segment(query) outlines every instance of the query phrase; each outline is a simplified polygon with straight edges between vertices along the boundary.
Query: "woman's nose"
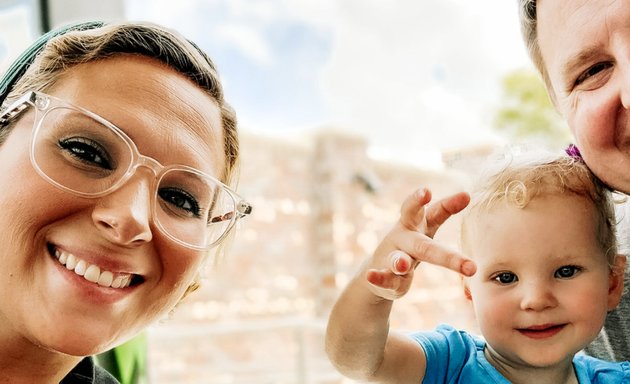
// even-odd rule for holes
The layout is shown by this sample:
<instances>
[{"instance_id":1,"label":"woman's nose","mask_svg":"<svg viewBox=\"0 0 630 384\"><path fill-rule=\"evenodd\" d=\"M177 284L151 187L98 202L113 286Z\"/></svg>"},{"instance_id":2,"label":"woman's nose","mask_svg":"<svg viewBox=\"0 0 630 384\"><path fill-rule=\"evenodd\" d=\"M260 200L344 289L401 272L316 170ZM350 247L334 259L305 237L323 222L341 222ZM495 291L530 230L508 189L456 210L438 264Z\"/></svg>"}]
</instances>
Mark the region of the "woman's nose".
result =
<instances>
[{"instance_id":1,"label":"woman's nose","mask_svg":"<svg viewBox=\"0 0 630 384\"><path fill-rule=\"evenodd\" d=\"M103 236L113 243L125 246L138 246L152 241L152 233L150 224L151 216L151 179L136 174L117 190L99 199L92 213L92 220Z\"/></svg>"},{"instance_id":2,"label":"woman's nose","mask_svg":"<svg viewBox=\"0 0 630 384\"><path fill-rule=\"evenodd\" d=\"M554 307L558 305L557 299L550 284L544 281L535 281L527 284L523 284L522 287L521 309L523 310L540 311Z\"/></svg>"}]
</instances>

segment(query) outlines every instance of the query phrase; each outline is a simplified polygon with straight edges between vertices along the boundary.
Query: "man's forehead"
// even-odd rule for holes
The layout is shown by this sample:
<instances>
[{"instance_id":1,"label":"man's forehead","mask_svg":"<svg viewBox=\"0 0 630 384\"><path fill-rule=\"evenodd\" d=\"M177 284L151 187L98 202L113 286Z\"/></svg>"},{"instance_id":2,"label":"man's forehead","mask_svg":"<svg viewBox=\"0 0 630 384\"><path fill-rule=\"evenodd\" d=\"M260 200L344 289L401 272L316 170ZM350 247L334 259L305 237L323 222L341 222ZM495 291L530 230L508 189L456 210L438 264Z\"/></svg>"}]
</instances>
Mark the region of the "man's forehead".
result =
<instances>
[{"instance_id":1,"label":"man's forehead","mask_svg":"<svg viewBox=\"0 0 630 384\"><path fill-rule=\"evenodd\" d=\"M538 1L537 14L537 26L538 44L545 62L553 61L558 65L564 65L589 58L601 50L608 36L609 28L614 19L610 15L620 15L613 3L625 3L620 1L608 0L545 0ZM626 15L630 17L630 8L626 2Z\"/></svg>"},{"instance_id":2,"label":"man's forehead","mask_svg":"<svg viewBox=\"0 0 630 384\"><path fill-rule=\"evenodd\" d=\"M602 52L602 27L606 24L604 3L610 3L610 0L603 2L599 0L592 1L580 0L545 0L537 2L537 33L541 56L552 85L556 92L563 92L558 87L565 84L569 75L576 71L580 65L591 60Z\"/></svg>"}]
</instances>

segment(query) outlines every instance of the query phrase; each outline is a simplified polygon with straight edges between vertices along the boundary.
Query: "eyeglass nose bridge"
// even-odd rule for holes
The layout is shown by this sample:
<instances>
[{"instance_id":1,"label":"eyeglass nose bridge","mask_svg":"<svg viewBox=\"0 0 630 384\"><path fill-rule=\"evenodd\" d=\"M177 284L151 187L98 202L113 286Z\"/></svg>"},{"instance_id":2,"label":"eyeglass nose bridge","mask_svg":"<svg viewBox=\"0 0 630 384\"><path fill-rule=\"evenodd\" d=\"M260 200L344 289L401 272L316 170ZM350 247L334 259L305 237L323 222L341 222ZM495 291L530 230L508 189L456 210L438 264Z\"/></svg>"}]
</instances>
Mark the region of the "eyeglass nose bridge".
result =
<instances>
[{"instance_id":1,"label":"eyeglass nose bridge","mask_svg":"<svg viewBox=\"0 0 630 384\"><path fill-rule=\"evenodd\" d=\"M151 170L156 178L162 171L165 167L160 163L156 160L148 156L143 155L136 153L136 160L134 161L130 171L133 175L141 167L147 168Z\"/></svg>"},{"instance_id":2,"label":"eyeglass nose bridge","mask_svg":"<svg viewBox=\"0 0 630 384\"><path fill-rule=\"evenodd\" d=\"M135 150L133 154L133 159L127 171L123 177L113 186L106 191L107 194L112 192L118 189L123 186L126 182L134 176L140 168L147 168L153 173L153 177L150 183L154 186L159 176L162 172L165 167L160 163L156 160L148 156L142 155Z\"/></svg>"}]
</instances>

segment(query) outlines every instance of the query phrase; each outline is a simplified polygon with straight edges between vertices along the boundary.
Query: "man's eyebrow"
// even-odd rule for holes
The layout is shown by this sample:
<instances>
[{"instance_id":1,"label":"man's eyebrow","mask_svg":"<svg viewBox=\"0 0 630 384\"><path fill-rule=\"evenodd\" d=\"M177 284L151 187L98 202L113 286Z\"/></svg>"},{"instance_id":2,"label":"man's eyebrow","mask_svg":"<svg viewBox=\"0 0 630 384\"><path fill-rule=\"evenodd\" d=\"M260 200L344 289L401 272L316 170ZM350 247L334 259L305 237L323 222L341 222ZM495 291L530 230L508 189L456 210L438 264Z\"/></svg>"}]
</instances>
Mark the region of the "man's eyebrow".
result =
<instances>
[{"instance_id":1,"label":"man's eyebrow","mask_svg":"<svg viewBox=\"0 0 630 384\"><path fill-rule=\"evenodd\" d=\"M561 72L562 78L566 81L572 77L572 74L582 66L584 62L590 61L596 57L601 54L601 50L599 46L591 46L579 51L573 55L569 56L562 68Z\"/></svg>"}]
</instances>

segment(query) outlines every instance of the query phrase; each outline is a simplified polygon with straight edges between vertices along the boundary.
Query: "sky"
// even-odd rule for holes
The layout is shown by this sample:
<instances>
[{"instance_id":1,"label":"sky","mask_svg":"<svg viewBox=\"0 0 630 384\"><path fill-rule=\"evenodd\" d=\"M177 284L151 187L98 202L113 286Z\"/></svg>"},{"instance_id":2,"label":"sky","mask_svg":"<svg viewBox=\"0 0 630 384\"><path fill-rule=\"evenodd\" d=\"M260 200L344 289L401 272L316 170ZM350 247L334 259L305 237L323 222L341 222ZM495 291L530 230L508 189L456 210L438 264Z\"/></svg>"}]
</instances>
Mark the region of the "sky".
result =
<instances>
[{"instance_id":1,"label":"sky","mask_svg":"<svg viewBox=\"0 0 630 384\"><path fill-rule=\"evenodd\" d=\"M126 18L133 20L149 20L175 28L197 43L214 59L225 87L227 99L236 109L242 130L297 141L320 129L331 129L363 137L369 142L371 156L432 168L441 168L440 152L490 143L500 143L505 140L492 129L492 119L501 98L500 81L502 76L516 69L532 68L519 35L516 0L177 0L123 0ZM0 57L5 48L0 37Z\"/></svg>"}]
</instances>

